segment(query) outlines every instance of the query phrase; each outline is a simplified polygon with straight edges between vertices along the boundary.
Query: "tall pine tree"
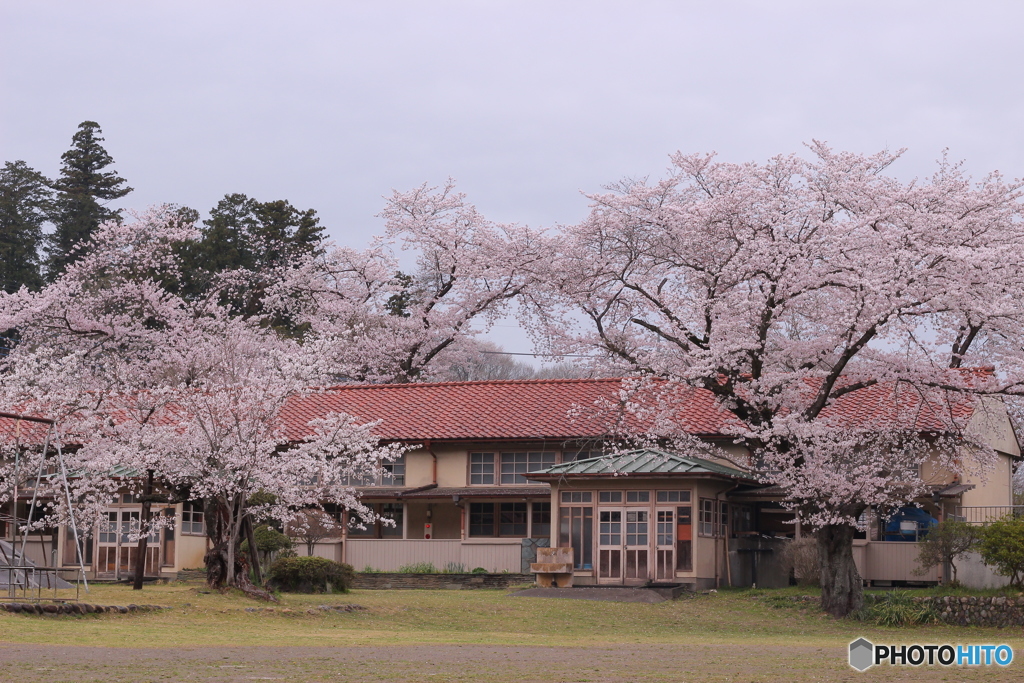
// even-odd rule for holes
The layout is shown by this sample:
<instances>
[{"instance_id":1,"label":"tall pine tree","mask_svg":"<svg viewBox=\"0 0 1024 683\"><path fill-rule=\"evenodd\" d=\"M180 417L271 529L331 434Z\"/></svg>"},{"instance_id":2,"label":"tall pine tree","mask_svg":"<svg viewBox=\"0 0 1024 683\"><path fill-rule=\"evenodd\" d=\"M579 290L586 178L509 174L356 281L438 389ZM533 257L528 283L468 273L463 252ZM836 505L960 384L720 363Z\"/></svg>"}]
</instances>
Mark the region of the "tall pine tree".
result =
<instances>
[{"instance_id":1,"label":"tall pine tree","mask_svg":"<svg viewBox=\"0 0 1024 683\"><path fill-rule=\"evenodd\" d=\"M127 195L132 190L114 170L103 171L114 161L101 144L102 140L100 125L92 121L81 122L73 137L72 148L63 154L60 176L52 186L58 192L51 218L56 230L48 239L47 275L52 280L80 256L73 248L90 236L100 223L119 218L119 212L105 208L109 202Z\"/></svg>"},{"instance_id":2,"label":"tall pine tree","mask_svg":"<svg viewBox=\"0 0 1024 683\"><path fill-rule=\"evenodd\" d=\"M183 273L182 294L191 297L206 295L215 282L217 274L236 271L243 276L234 280L240 285L221 292L223 298L237 314L249 316L264 314L259 302L267 286L272 282L277 270L303 254L312 253L321 248L324 230L314 209L300 210L285 200L260 202L243 194L233 193L224 196L210 212L209 218L203 222L201 239L197 242L182 246ZM287 321L272 321L287 328Z\"/></svg>"},{"instance_id":3,"label":"tall pine tree","mask_svg":"<svg viewBox=\"0 0 1024 683\"><path fill-rule=\"evenodd\" d=\"M5 162L0 174L0 289L9 293L15 292L23 285L34 290L42 286L40 246L43 238L42 226L52 208L52 195L45 177L31 168L23 161Z\"/></svg>"}]
</instances>

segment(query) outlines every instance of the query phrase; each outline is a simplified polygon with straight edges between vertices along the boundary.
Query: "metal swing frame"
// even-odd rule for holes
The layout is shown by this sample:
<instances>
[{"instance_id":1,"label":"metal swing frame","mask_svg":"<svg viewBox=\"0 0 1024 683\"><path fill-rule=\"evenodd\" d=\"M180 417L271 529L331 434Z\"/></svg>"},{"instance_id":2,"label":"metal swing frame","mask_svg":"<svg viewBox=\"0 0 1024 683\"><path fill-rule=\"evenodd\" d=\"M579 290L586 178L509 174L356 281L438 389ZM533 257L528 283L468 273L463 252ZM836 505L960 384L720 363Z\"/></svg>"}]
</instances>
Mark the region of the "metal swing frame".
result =
<instances>
[{"instance_id":1,"label":"metal swing frame","mask_svg":"<svg viewBox=\"0 0 1024 683\"><path fill-rule=\"evenodd\" d=\"M18 581L23 581L24 598L30 598L31 577L35 577L36 593L35 600L42 600L42 578L45 574L54 591L54 600L58 600L56 594L60 569L56 566L39 568L25 562L25 552L29 534L28 526L31 522L38 499L39 483L42 478L56 424L55 420L0 411L0 417L16 420L16 438L20 438L21 421L48 425L47 432L33 490L33 494L25 523L26 527L21 539L20 551L15 548L18 541L19 521L17 517L17 501L18 475L21 464L21 449L15 450L15 461L11 491L12 519L13 524L12 549L13 556L7 566L0 566L0 571L7 571L9 600L16 598ZM81 539L78 532L75 517L72 511L72 503L66 465L61 447L58 442L56 452L63 492L68 508L78 564L78 580L88 593L89 589ZM21 564L13 564L21 557Z\"/></svg>"}]
</instances>

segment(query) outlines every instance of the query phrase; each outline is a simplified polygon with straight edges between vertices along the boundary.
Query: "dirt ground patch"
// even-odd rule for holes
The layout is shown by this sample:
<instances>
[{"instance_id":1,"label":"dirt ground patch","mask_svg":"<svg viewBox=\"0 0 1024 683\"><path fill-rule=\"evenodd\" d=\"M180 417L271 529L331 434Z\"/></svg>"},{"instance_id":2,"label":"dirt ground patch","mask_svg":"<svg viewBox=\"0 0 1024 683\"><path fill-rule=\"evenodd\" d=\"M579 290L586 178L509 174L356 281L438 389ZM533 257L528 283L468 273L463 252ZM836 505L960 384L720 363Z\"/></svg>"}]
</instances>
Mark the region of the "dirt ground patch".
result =
<instances>
[{"instance_id":1,"label":"dirt ground patch","mask_svg":"<svg viewBox=\"0 0 1024 683\"><path fill-rule=\"evenodd\" d=\"M635 644L601 647L391 646L365 647L270 647L160 648L54 647L31 645L5 645L0 652L0 680L21 683L64 681L89 682L184 681L230 683L259 680L306 681L398 681L416 683L511 681L526 683L599 683L716 681L1019 681L1022 677L1020 665L1002 671L993 668L943 669L939 667L901 668L879 667L860 675L847 667L843 648L737 645L652 646Z\"/></svg>"}]
</instances>

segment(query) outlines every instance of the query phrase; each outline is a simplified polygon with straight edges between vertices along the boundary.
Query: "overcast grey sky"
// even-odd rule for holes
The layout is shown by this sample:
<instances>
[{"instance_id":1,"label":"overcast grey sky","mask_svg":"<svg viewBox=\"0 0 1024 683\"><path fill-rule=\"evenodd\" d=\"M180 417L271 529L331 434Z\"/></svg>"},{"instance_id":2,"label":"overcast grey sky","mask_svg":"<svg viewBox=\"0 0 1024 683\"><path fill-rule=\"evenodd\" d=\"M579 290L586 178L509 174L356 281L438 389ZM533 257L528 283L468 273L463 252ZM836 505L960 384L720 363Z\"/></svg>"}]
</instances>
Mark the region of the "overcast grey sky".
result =
<instances>
[{"instance_id":1,"label":"overcast grey sky","mask_svg":"<svg viewBox=\"0 0 1024 683\"><path fill-rule=\"evenodd\" d=\"M725 160L742 161L798 150L812 137L855 152L908 146L910 153L894 171L903 176L926 174L945 147L977 176L997 168L1010 177L1024 176L1023 3L1011 1L759 2L555 2L506 1L358 2L187 2L0 0L0 161L20 159L52 176L79 121L99 121L117 169L135 189L120 205L135 208L168 201L206 211L227 192L241 192L262 200L285 198L300 208L315 208L335 240L360 247L379 229L383 194L452 176L487 217L541 227L581 220L588 202L580 195L624 176L663 175L671 151L718 151Z\"/></svg>"}]
</instances>

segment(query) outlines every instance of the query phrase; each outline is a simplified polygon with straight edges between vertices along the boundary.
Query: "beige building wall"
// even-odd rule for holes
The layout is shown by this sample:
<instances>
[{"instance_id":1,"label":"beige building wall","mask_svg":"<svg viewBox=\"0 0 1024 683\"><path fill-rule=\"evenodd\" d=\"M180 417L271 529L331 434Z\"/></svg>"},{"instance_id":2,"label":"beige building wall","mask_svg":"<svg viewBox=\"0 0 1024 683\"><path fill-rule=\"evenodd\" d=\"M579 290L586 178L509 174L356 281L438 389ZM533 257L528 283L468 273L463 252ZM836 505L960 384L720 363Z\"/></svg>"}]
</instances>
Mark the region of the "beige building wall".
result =
<instances>
[{"instance_id":1,"label":"beige building wall","mask_svg":"<svg viewBox=\"0 0 1024 683\"><path fill-rule=\"evenodd\" d=\"M461 509L449 501L432 502L428 501L411 501L406 504L408 539L423 539L425 525L428 520L428 511L430 512L429 520L433 526L433 539L461 539Z\"/></svg>"},{"instance_id":2,"label":"beige building wall","mask_svg":"<svg viewBox=\"0 0 1024 683\"><path fill-rule=\"evenodd\" d=\"M993 467L985 472L985 476L967 474L964 478L964 482L974 484L975 488L965 492L962 496L962 505L966 507L971 506L1005 506L1013 504L1012 483L1012 470L1014 459L1006 454L997 452Z\"/></svg>"}]
</instances>

